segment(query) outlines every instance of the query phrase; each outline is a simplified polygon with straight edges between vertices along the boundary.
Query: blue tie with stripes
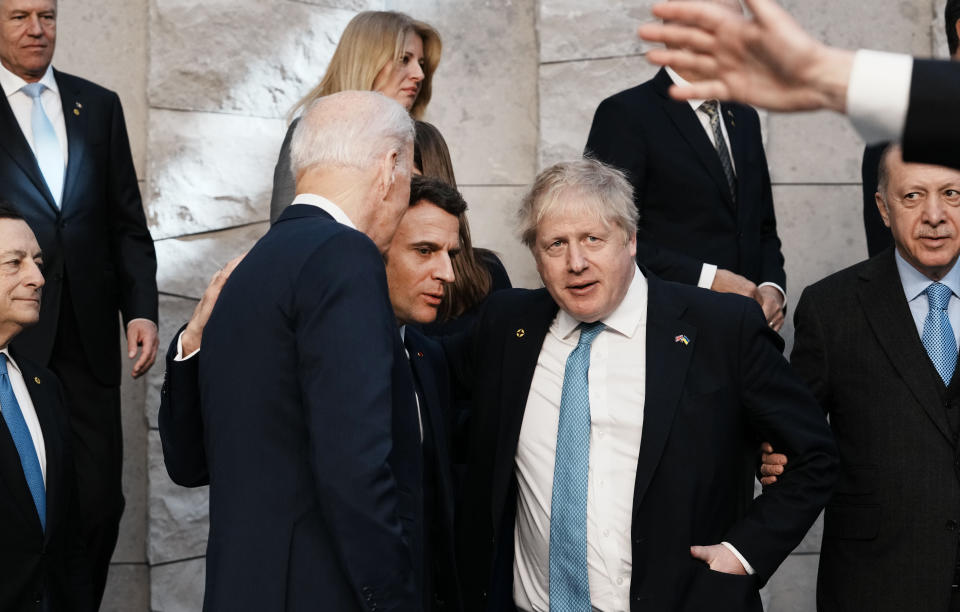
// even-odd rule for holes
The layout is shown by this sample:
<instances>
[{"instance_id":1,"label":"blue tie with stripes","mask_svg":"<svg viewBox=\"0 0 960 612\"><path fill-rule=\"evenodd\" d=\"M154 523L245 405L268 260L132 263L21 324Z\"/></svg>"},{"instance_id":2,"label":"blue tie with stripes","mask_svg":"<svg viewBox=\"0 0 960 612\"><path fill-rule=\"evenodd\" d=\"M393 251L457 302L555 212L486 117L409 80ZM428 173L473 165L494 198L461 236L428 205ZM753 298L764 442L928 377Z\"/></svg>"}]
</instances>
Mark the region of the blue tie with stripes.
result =
<instances>
[{"instance_id":1,"label":"blue tie with stripes","mask_svg":"<svg viewBox=\"0 0 960 612\"><path fill-rule=\"evenodd\" d=\"M14 392L8 374L6 354L0 353L0 410L12 437L20 459L24 475L35 504L41 525L45 530L45 488L41 468L33 440Z\"/></svg>"},{"instance_id":2,"label":"blue tie with stripes","mask_svg":"<svg viewBox=\"0 0 960 612\"><path fill-rule=\"evenodd\" d=\"M588 377L591 344L604 328L603 322L581 324L579 344L569 355L566 363L561 398L551 508L549 555L549 595L551 612L591 612L587 559L587 505L591 422Z\"/></svg>"}]
</instances>

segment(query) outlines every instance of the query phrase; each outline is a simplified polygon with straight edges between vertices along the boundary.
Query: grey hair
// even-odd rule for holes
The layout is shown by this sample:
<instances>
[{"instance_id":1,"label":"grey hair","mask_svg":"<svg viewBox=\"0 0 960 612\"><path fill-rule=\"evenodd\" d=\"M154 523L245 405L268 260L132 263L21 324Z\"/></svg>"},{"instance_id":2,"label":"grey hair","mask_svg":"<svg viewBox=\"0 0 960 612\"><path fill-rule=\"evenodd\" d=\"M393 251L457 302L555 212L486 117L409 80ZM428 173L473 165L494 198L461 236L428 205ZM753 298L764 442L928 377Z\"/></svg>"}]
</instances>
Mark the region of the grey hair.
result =
<instances>
[{"instance_id":1,"label":"grey hair","mask_svg":"<svg viewBox=\"0 0 960 612\"><path fill-rule=\"evenodd\" d=\"M367 169L390 153L398 152L397 169L409 176L412 161L409 154L414 138L414 124L407 111L398 103L376 92L345 91L318 98L306 108L295 130L291 143L291 170L295 178L308 169L315 167L341 167Z\"/></svg>"},{"instance_id":2,"label":"grey hair","mask_svg":"<svg viewBox=\"0 0 960 612\"><path fill-rule=\"evenodd\" d=\"M636 234L639 214L633 200L633 188L623 172L589 157L573 161L560 162L542 171L536 178L528 193L524 197L518 212L520 239L529 249L535 247L537 227L546 215L557 208L561 195L579 195L576 204L585 212L592 213L601 220L605 227L618 226L624 233L626 242ZM562 205L569 208L569 199Z\"/></svg>"}]
</instances>

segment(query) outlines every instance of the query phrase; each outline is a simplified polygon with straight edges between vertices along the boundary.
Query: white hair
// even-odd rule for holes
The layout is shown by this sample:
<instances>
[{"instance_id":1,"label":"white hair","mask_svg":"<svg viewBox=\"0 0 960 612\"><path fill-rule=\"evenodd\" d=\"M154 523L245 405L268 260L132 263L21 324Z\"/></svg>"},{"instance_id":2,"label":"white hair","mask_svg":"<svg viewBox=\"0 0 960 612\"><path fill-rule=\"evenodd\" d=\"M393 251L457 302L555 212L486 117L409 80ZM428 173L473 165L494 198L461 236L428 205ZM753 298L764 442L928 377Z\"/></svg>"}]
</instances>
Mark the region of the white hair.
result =
<instances>
[{"instance_id":1,"label":"white hair","mask_svg":"<svg viewBox=\"0 0 960 612\"><path fill-rule=\"evenodd\" d=\"M318 98L306 108L294 132L291 143L291 169L295 178L311 167L342 167L367 169L392 152L397 152L397 166L402 174L409 174L411 162L408 153L414 138L414 124L407 111L398 103L376 92L358 91L345 91Z\"/></svg>"}]
</instances>

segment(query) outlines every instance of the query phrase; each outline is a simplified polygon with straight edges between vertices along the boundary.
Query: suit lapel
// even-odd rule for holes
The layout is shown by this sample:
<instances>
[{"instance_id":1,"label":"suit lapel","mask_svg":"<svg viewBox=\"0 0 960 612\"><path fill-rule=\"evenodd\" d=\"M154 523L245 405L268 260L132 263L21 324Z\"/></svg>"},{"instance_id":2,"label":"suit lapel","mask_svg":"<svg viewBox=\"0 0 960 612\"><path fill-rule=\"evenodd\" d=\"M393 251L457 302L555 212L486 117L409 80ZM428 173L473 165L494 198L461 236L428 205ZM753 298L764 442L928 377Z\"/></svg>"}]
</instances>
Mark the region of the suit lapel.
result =
<instances>
[{"instance_id":1,"label":"suit lapel","mask_svg":"<svg viewBox=\"0 0 960 612\"><path fill-rule=\"evenodd\" d=\"M71 195L76 191L84 156L87 127L87 113L83 111L84 102L81 90L68 87L68 81L59 72L54 71L60 91L64 120L66 128L68 148L68 157L61 208L66 207L72 200Z\"/></svg>"},{"instance_id":2,"label":"suit lapel","mask_svg":"<svg viewBox=\"0 0 960 612\"><path fill-rule=\"evenodd\" d=\"M673 83L665 69L661 69L653 79L657 91L660 95L662 107L684 139L693 150L700 161L714 181L725 202L732 210L733 202L730 191L718 154L710 141L694 111L687 102L678 102L669 97L669 86Z\"/></svg>"},{"instance_id":3,"label":"suit lapel","mask_svg":"<svg viewBox=\"0 0 960 612\"><path fill-rule=\"evenodd\" d=\"M528 394L544 339L558 310L557 306L544 288L532 293L531 303L526 308L520 309L507 320L501 331L505 334L501 373L501 390L499 430L493 476L492 517L494 525L499 525L504 502L514 471L516 452Z\"/></svg>"},{"instance_id":4,"label":"suit lapel","mask_svg":"<svg viewBox=\"0 0 960 612\"><path fill-rule=\"evenodd\" d=\"M885 353L929 418L952 445L954 441L938 392L938 382L934 377L934 370L929 364L929 359L917 333L915 323L909 310L891 248L885 255L874 259L861 275L858 294L868 322Z\"/></svg>"},{"instance_id":5,"label":"suit lapel","mask_svg":"<svg viewBox=\"0 0 960 612\"><path fill-rule=\"evenodd\" d=\"M0 97L0 132L3 136L0 140L0 146L21 169L24 174L43 196L51 212L56 213L57 209L53 197L48 188L40 170L35 156L20 127L5 95Z\"/></svg>"},{"instance_id":6,"label":"suit lapel","mask_svg":"<svg viewBox=\"0 0 960 612\"><path fill-rule=\"evenodd\" d=\"M680 319L686 307L668 292L667 285L648 274L648 305L646 351L646 391L643 424L634 491L634 509L638 508L654 475L671 428L690 362L696 347L696 328ZM676 340L679 335L685 335L690 344Z\"/></svg>"}]
</instances>

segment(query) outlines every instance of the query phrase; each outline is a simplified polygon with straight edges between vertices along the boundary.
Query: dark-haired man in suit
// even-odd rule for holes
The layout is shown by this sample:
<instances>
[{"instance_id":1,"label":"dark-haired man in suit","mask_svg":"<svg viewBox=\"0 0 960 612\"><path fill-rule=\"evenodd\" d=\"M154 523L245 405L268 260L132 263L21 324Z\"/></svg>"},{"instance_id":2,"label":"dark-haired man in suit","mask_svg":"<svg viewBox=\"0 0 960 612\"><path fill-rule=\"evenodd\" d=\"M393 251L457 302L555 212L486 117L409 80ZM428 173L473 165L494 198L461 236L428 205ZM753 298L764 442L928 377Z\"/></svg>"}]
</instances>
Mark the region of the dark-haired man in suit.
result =
<instances>
[{"instance_id":1,"label":"dark-haired man in suit","mask_svg":"<svg viewBox=\"0 0 960 612\"><path fill-rule=\"evenodd\" d=\"M34 235L18 211L5 201L0 201L0 492L0 575L0 609L11 612L77 610L87 610L88 586L86 569L76 564L70 537L77 511L74 505L74 477L68 451L70 444L66 410L59 381L50 371L32 362L10 347L10 341L23 330L37 323L40 313L41 291L44 284L42 253Z\"/></svg>"},{"instance_id":2,"label":"dark-haired man in suit","mask_svg":"<svg viewBox=\"0 0 960 612\"><path fill-rule=\"evenodd\" d=\"M58 373L71 404L70 419L82 521L77 533L94 576L92 608L99 607L124 505L121 487L122 455L120 396L121 357L118 348L118 312L122 315L130 358L141 352L131 371L134 377L144 374L152 364L157 350L157 298L155 253L144 215L118 95L88 81L51 68L56 39L57 0L0 0L0 147L0 180L5 196L15 201L37 238L46 259L46 288L39 323L18 336L13 344L20 353Z\"/></svg>"},{"instance_id":3,"label":"dark-haired man in suit","mask_svg":"<svg viewBox=\"0 0 960 612\"><path fill-rule=\"evenodd\" d=\"M748 106L707 100L675 101L667 91L673 83L683 84L694 77L665 68L649 81L605 99L596 110L585 150L586 154L626 172L634 188L635 201L640 215L638 235L638 262L663 279L690 284L717 291L738 293L758 300L772 328L779 330L783 323L786 277L777 229L771 187L757 112ZM712 0L726 8L740 12L739 0Z\"/></svg>"},{"instance_id":4,"label":"dark-haired man in suit","mask_svg":"<svg viewBox=\"0 0 960 612\"><path fill-rule=\"evenodd\" d=\"M542 171L524 201L519 218L524 242L532 251L545 289L505 290L491 295L477 325L468 335L444 340L453 373L472 394L474 410L469 423L466 473L457 514L457 555L467 610L705 610L761 610L758 589L799 542L827 499L835 477L835 448L826 423L814 399L780 354L783 341L770 329L755 301L661 280L636 268L636 212L629 183L622 173L589 159L562 163ZM784 489L762 494L743 511L742 457L757 437L770 435L802 456Z\"/></svg>"}]
</instances>

